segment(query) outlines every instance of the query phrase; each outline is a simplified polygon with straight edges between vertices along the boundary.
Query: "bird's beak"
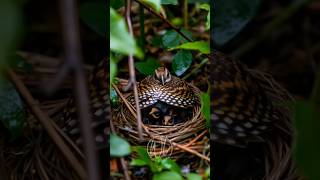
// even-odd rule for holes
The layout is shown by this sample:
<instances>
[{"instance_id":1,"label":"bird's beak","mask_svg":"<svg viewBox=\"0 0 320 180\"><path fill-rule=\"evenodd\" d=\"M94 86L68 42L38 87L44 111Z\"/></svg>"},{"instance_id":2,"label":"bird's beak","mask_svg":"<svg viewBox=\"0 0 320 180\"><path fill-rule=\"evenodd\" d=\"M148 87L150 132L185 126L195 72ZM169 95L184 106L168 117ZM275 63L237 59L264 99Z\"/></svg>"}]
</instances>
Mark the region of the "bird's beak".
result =
<instances>
[{"instance_id":1,"label":"bird's beak","mask_svg":"<svg viewBox=\"0 0 320 180\"><path fill-rule=\"evenodd\" d=\"M164 76L161 76L161 81L163 86L165 82L164 81Z\"/></svg>"}]
</instances>

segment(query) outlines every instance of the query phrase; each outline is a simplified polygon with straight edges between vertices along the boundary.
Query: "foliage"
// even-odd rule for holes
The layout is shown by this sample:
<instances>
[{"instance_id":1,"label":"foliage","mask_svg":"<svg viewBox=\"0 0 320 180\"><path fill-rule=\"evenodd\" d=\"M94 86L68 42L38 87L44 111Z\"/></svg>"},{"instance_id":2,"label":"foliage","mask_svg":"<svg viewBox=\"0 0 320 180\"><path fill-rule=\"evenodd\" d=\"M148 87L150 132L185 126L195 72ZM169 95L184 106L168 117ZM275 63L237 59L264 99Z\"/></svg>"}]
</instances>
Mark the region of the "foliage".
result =
<instances>
[{"instance_id":1,"label":"foliage","mask_svg":"<svg viewBox=\"0 0 320 180\"><path fill-rule=\"evenodd\" d=\"M110 155L114 157L120 157L128 155L131 153L131 148L128 142L124 139L114 134L110 134Z\"/></svg>"},{"instance_id":2,"label":"foliage","mask_svg":"<svg viewBox=\"0 0 320 180\"><path fill-rule=\"evenodd\" d=\"M180 49L191 50L195 50L199 51L203 54L209 54L210 52L210 47L209 42L201 41L193 41L195 42L190 42L184 43L182 44L169 49L170 50Z\"/></svg>"},{"instance_id":3,"label":"foliage","mask_svg":"<svg viewBox=\"0 0 320 180\"><path fill-rule=\"evenodd\" d=\"M210 127L211 124L210 123L211 119L210 112L211 103L210 105L210 95L207 93L201 93L201 109L204 116L206 120L207 127Z\"/></svg>"},{"instance_id":4,"label":"foliage","mask_svg":"<svg viewBox=\"0 0 320 180\"><path fill-rule=\"evenodd\" d=\"M155 59L150 57L144 62L136 62L135 65L136 69L141 73L145 75L151 75L153 74L155 69L159 67L160 67L160 62Z\"/></svg>"},{"instance_id":5,"label":"foliage","mask_svg":"<svg viewBox=\"0 0 320 180\"><path fill-rule=\"evenodd\" d=\"M213 39L217 46L222 46L229 42L233 38L244 28L251 19L255 16L260 4L260 0L236 0L238 1L230 0L216 0L215 2L216 6L214 14Z\"/></svg>"},{"instance_id":6,"label":"foliage","mask_svg":"<svg viewBox=\"0 0 320 180\"><path fill-rule=\"evenodd\" d=\"M139 47L138 47L136 42L134 38L129 33L126 26L124 19L112 8L110 8L110 48L112 51L128 55L132 54L138 57L139 58L143 58L143 54Z\"/></svg>"},{"instance_id":7,"label":"foliage","mask_svg":"<svg viewBox=\"0 0 320 180\"><path fill-rule=\"evenodd\" d=\"M320 138L319 131L320 124L319 120L320 116L319 117L319 112L316 105L312 102L306 101L295 102L294 108L295 106L294 127L296 128L297 132L295 140L295 144L296 146L294 150L295 156L296 161L298 166L307 178L307 179L314 180L320 179L320 174L318 169L320 160L320 149L319 136Z\"/></svg>"},{"instance_id":8,"label":"foliage","mask_svg":"<svg viewBox=\"0 0 320 180\"><path fill-rule=\"evenodd\" d=\"M182 50L180 51L178 51L175 55L172 62L172 68L175 73L177 76L181 76L191 65L192 61L192 53L190 51Z\"/></svg>"},{"instance_id":9,"label":"foliage","mask_svg":"<svg viewBox=\"0 0 320 180\"><path fill-rule=\"evenodd\" d=\"M100 2L86 2L81 4L80 7L80 16L81 20L93 30L97 33L104 37L107 35L107 17L107 13L105 10L106 2L104 1Z\"/></svg>"},{"instance_id":10,"label":"foliage","mask_svg":"<svg viewBox=\"0 0 320 180\"><path fill-rule=\"evenodd\" d=\"M23 103L21 98L19 94L15 88L12 83L0 76L0 123L9 130L10 134L13 139L16 138L21 135L24 125L24 123L26 116Z\"/></svg>"},{"instance_id":11,"label":"foliage","mask_svg":"<svg viewBox=\"0 0 320 180\"><path fill-rule=\"evenodd\" d=\"M153 176L153 180L157 180L174 179L181 180L183 179L183 175L180 168L176 163L174 160L167 158L162 158L158 156L154 158L150 158L145 148L139 147L137 146L133 148L133 151L137 152L138 155L137 158L132 160L130 164L130 165L135 166L147 166L150 168L154 175ZM187 179L190 180L196 180L201 179L201 176L195 173L191 173L187 174Z\"/></svg>"}]
</instances>

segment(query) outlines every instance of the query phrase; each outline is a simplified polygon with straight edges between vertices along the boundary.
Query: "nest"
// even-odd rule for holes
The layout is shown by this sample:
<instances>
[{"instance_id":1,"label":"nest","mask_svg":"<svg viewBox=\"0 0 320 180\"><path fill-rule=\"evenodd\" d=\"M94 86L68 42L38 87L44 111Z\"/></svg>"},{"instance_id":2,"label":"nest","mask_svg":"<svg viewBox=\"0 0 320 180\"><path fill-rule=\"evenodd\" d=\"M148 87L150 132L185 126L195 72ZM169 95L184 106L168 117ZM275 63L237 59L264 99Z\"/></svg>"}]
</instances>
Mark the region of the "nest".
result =
<instances>
[{"instance_id":1,"label":"nest","mask_svg":"<svg viewBox=\"0 0 320 180\"><path fill-rule=\"evenodd\" d=\"M143 131L142 135L144 140L140 141L139 137L137 121L135 110L121 94L117 89L116 89L122 99L118 107L113 112L113 122L117 132L122 135L131 143L135 145L146 146L148 153L151 157L159 156L172 158L183 164L186 163L190 164L190 158L196 162L201 159L205 160L205 162L209 163L209 139L207 136L209 133L206 127L206 122L201 112L201 107L199 102L192 109L192 117L187 118L185 121L171 126L160 125L142 124ZM195 87L195 94L199 96L198 89ZM195 169L196 164L194 164L191 169Z\"/></svg>"}]
</instances>

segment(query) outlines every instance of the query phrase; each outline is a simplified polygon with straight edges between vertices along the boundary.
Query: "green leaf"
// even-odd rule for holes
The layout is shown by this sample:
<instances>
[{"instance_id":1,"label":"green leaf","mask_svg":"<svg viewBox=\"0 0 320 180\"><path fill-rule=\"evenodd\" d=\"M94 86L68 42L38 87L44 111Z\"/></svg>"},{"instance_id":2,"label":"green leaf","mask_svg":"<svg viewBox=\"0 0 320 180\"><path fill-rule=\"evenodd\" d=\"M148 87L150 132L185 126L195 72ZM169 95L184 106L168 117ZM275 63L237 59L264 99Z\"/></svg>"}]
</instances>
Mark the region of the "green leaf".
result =
<instances>
[{"instance_id":1,"label":"green leaf","mask_svg":"<svg viewBox=\"0 0 320 180\"><path fill-rule=\"evenodd\" d=\"M26 113L24 107L23 102L19 94L16 90L13 84L8 81L9 80L4 79L4 77L0 76L0 121L9 131L11 135L12 139L14 139L20 136L23 130L26 116Z\"/></svg>"},{"instance_id":2,"label":"green leaf","mask_svg":"<svg viewBox=\"0 0 320 180\"><path fill-rule=\"evenodd\" d=\"M159 12L161 7L160 0L142 0L143 3L147 4L151 7L157 12Z\"/></svg>"},{"instance_id":3,"label":"green leaf","mask_svg":"<svg viewBox=\"0 0 320 180\"><path fill-rule=\"evenodd\" d=\"M18 55L15 53L11 55L6 58L10 61L8 61L8 65L12 67L13 68L18 68L18 69L23 71L26 72L30 73L31 72L33 68L31 64L25 61L22 56Z\"/></svg>"},{"instance_id":4,"label":"green leaf","mask_svg":"<svg viewBox=\"0 0 320 180\"><path fill-rule=\"evenodd\" d=\"M205 174L205 178L209 178L210 180L210 167L208 167L207 169L206 167Z\"/></svg>"},{"instance_id":5,"label":"green leaf","mask_svg":"<svg viewBox=\"0 0 320 180\"><path fill-rule=\"evenodd\" d=\"M207 93L201 93L201 109L203 114L205 118L207 123L207 127L210 127L210 95Z\"/></svg>"},{"instance_id":6,"label":"green leaf","mask_svg":"<svg viewBox=\"0 0 320 180\"><path fill-rule=\"evenodd\" d=\"M115 77L116 77L117 73L117 64L113 56L110 54L110 86L113 82Z\"/></svg>"},{"instance_id":7,"label":"green leaf","mask_svg":"<svg viewBox=\"0 0 320 180\"><path fill-rule=\"evenodd\" d=\"M260 0L236 0L238 1L232 0L216 0L216 11L214 14L214 20L215 24L213 27L213 39L215 43L219 46L223 46L238 34L256 14L260 4Z\"/></svg>"},{"instance_id":8,"label":"green leaf","mask_svg":"<svg viewBox=\"0 0 320 180\"><path fill-rule=\"evenodd\" d=\"M167 159L163 159L161 162L162 166L166 169L174 171L178 173L181 173L181 169L180 168L174 160L166 158Z\"/></svg>"},{"instance_id":9,"label":"green leaf","mask_svg":"<svg viewBox=\"0 0 320 180\"><path fill-rule=\"evenodd\" d=\"M114 9L110 8L110 49L113 51L127 55L132 54L136 56L141 59L143 58L143 54L141 50L137 45L135 40L134 39L129 33L127 29L127 27L123 18L118 14L116 12Z\"/></svg>"},{"instance_id":10,"label":"green leaf","mask_svg":"<svg viewBox=\"0 0 320 180\"><path fill-rule=\"evenodd\" d=\"M210 11L210 5L208 4L201 4L200 7L200 9L203 9L207 11Z\"/></svg>"},{"instance_id":11,"label":"green leaf","mask_svg":"<svg viewBox=\"0 0 320 180\"><path fill-rule=\"evenodd\" d=\"M161 0L161 4L166 4L177 5L178 3L178 1L176 0Z\"/></svg>"},{"instance_id":12,"label":"green leaf","mask_svg":"<svg viewBox=\"0 0 320 180\"><path fill-rule=\"evenodd\" d=\"M204 10L208 11L206 23L206 30L209 30L210 28L210 5L208 4L201 4L200 7L200 9L204 9Z\"/></svg>"},{"instance_id":13,"label":"green leaf","mask_svg":"<svg viewBox=\"0 0 320 180\"><path fill-rule=\"evenodd\" d=\"M85 2L80 4L80 17L83 22L94 31L100 35L104 37L106 37L107 33L107 19L107 12L105 0L100 2Z\"/></svg>"},{"instance_id":14,"label":"green leaf","mask_svg":"<svg viewBox=\"0 0 320 180\"><path fill-rule=\"evenodd\" d=\"M294 126L296 130L295 146L294 153L298 168L301 170L306 177L306 179L315 180L320 179L320 172L318 167L320 166L320 142L319 144L320 134L319 130L320 124L319 120L320 118L318 107L311 102L301 101L295 103Z\"/></svg>"},{"instance_id":15,"label":"green leaf","mask_svg":"<svg viewBox=\"0 0 320 180\"><path fill-rule=\"evenodd\" d=\"M118 96L114 88L112 87L110 87L110 100L112 104L113 105L117 105L119 101Z\"/></svg>"},{"instance_id":16,"label":"green leaf","mask_svg":"<svg viewBox=\"0 0 320 180\"><path fill-rule=\"evenodd\" d=\"M178 46L179 44L187 42L187 40L182 36L180 34L173 30L169 30L163 35L162 39L162 43L165 48L170 48ZM182 32L188 37L192 39L192 36L190 32L184 29L182 29L181 32Z\"/></svg>"},{"instance_id":17,"label":"green leaf","mask_svg":"<svg viewBox=\"0 0 320 180\"><path fill-rule=\"evenodd\" d=\"M201 41L196 41L192 42L188 42L175 47L168 49L171 50L180 49L193 50L197 50L204 54L209 54L210 52L210 46L209 42Z\"/></svg>"},{"instance_id":18,"label":"green leaf","mask_svg":"<svg viewBox=\"0 0 320 180\"><path fill-rule=\"evenodd\" d=\"M128 142L124 139L114 134L110 134L110 155L114 157L122 157L130 154L131 152L131 148Z\"/></svg>"},{"instance_id":19,"label":"green leaf","mask_svg":"<svg viewBox=\"0 0 320 180\"><path fill-rule=\"evenodd\" d=\"M19 33L19 31L24 28L21 28L22 21L21 20L22 18L20 9L18 2L13 0L1 0L0 3L0 40L1 38L0 45L0 70L6 65L7 57L8 56L14 51L14 49L17 45Z\"/></svg>"},{"instance_id":20,"label":"green leaf","mask_svg":"<svg viewBox=\"0 0 320 180\"><path fill-rule=\"evenodd\" d=\"M123 0L110 0L110 6L115 9L119 9L119 8L124 6L125 5L125 1Z\"/></svg>"},{"instance_id":21,"label":"green leaf","mask_svg":"<svg viewBox=\"0 0 320 180\"><path fill-rule=\"evenodd\" d=\"M141 73L145 75L150 75L154 74L155 68L156 70L159 66L160 68L160 62L157 60L153 58L149 58L144 62L136 62L135 65L136 69Z\"/></svg>"},{"instance_id":22,"label":"green leaf","mask_svg":"<svg viewBox=\"0 0 320 180\"><path fill-rule=\"evenodd\" d=\"M189 173L187 176L187 180L202 180L202 178L199 174L193 173Z\"/></svg>"},{"instance_id":23,"label":"green leaf","mask_svg":"<svg viewBox=\"0 0 320 180\"><path fill-rule=\"evenodd\" d=\"M132 149L136 152L137 152L138 156L138 158L148 163L149 164L151 164L152 161L148 154L146 149L142 147L136 146Z\"/></svg>"},{"instance_id":24,"label":"green leaf","mask_svg":"<svg viewBox=\"0 0 320 180\"><path fill-rule=\"evenodd\" d=\"M157 173L153 176L153 180L183 180L182 176L178 173L174 171L163 171L165 172Z\"/></svg>"},{"instance_id":25,"label":"green leaf","mask_svg":"<svg viewBox=\"0 0 320 180\"><path fill-rule=\"evenodd\" d=\"M192 62L192 55L190 51L182 50L181 50L173 57L172 68L175 73L177 76L181 76L190 66Z\"/></svg>"},{"instance_id":26,"label":"green leaf","mask_svg":"<svg viewBox=\"0 0 320 180\"><path fill-rule=\"evenodd\" d=\"M145 160L139 159L133 159L130 164L132 166L144 166L148 165L148 162L143 161Z\"/></svg>"}]
</instances>

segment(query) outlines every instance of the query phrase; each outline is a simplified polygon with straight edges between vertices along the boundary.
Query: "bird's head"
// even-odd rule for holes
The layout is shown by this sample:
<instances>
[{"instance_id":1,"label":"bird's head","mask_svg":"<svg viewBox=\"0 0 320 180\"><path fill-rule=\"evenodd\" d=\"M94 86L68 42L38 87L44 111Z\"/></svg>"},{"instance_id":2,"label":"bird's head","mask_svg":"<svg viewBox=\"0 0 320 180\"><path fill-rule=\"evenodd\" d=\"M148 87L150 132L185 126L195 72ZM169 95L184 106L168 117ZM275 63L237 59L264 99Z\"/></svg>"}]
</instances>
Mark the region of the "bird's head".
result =
<instances>
[{"instance_id":1,"label":"bird's head","mask_svg":"<svg viewBox=\"0 0 320 180\"><path fill-rule=\"evenodd\" d=\"M155 77L163 86L167 81L168 83L171 79L171 75L169 71L164 67L160 67L156 69L155 72Z\"/></svg>"}]
</instances>

